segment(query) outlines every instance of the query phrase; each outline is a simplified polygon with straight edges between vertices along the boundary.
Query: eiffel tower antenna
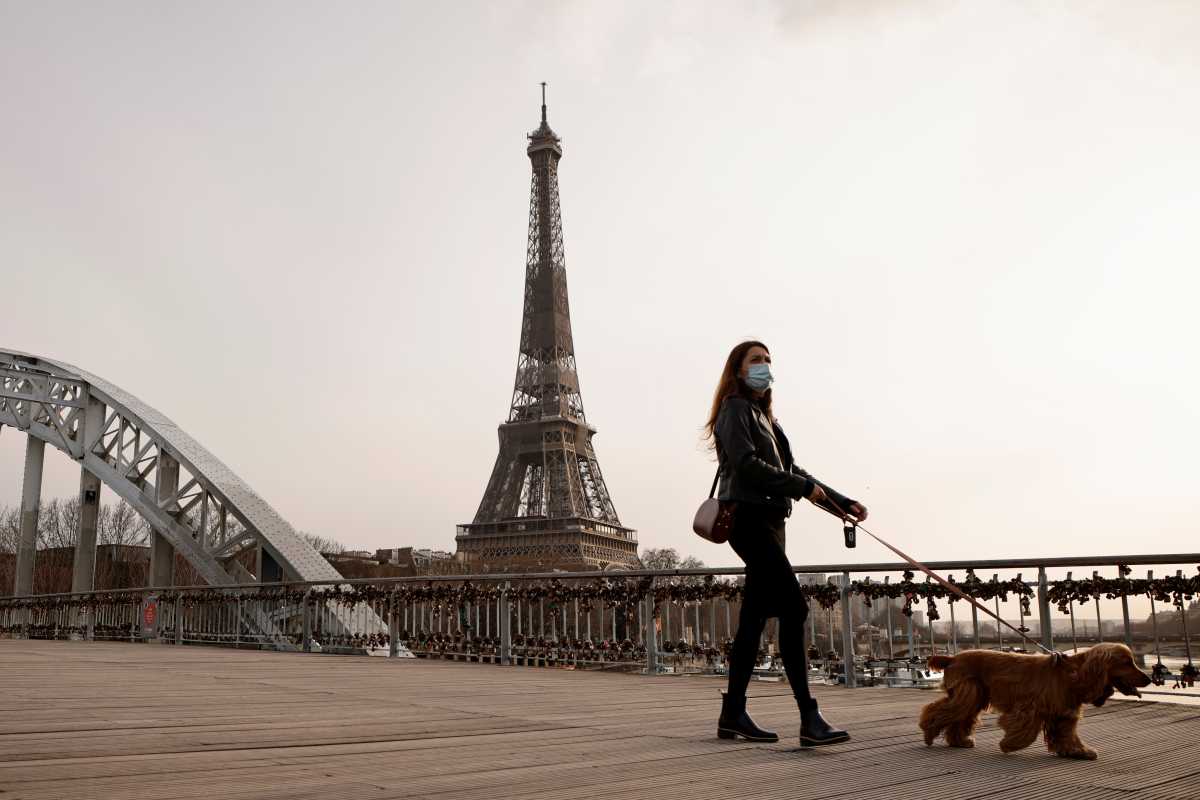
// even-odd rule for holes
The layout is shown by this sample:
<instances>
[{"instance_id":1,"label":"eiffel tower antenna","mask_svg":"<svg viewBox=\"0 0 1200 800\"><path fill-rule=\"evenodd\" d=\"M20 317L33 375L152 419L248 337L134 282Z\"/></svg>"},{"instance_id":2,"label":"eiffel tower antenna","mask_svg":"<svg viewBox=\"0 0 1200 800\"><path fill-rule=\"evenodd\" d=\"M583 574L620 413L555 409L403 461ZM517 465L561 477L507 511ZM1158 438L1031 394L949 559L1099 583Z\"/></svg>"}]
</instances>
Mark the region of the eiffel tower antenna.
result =
<instances>
[{"instance_id":1,"label":"eiffel tower antenna","mask_svg":"<svg viewBox=\"0 0 1200 800\"><path fill-rule=\"evenodd\" d=\"M560 568L638 567L636 533L621 524L601 473L592 440L597 430L587 422L580 392L569 309L557 168L562 155L561 140L548 125L543 81L541 125L528 136L527 152L532 170L523 311L517 369L508 417L499 427L499 454L473 522L458 526L457 551L489 571Z\"/></svg>"}]
</instances>

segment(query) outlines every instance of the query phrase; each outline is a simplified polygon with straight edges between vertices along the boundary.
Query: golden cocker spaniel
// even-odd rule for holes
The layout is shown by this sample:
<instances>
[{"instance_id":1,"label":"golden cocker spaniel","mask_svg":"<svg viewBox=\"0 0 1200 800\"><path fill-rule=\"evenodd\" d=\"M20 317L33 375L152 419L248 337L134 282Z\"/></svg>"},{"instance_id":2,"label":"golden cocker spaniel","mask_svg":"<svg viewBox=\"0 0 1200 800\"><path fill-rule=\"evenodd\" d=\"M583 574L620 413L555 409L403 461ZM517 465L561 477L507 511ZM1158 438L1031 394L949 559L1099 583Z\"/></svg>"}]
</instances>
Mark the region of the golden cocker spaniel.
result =
<instances>
[{"instance_id":1,"label":"golden cocker spaniel","mask_svg":"<svg viewBox=\"0 0 1200 800\"><path fill-rule=\"evenodd\" d=\"M946 670L943 685L947 696L925 706L919 722L928 746L943 732L950 747L974 747L973 735L980 713L989 706L1000 713L998 724L1006 732L999 746L1006 753L1026 748L1043 732L1048 749L1058 756L1091 760L1097 757L1096 751L1082 743L1076 730L1084 702L1100 706L1117 690L1125 695L1142 696L1137 688L1149 685L1152 679L1136 666L1131 650L1123 644L1103 643L1071 656L1018 654L973 649L954 656L932 656L929 661L930 668Z\"/></svg>"}]
</instances>

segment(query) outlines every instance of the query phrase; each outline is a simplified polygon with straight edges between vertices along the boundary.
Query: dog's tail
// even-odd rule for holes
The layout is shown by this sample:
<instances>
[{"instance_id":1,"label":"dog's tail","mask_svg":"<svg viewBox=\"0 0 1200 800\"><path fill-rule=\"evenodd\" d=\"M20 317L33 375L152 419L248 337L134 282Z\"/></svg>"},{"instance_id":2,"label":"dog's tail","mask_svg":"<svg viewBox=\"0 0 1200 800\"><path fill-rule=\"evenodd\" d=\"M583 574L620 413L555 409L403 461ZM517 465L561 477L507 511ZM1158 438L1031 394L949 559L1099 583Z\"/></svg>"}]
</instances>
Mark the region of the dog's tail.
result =
<instances>
[{"instance_id":1,"label":"dog's tail","mask_svg":"<svg viewBox=\"0 0 1200 800\"><path fill-rule=\"evenodd\" d=\"M954 657L946 655L931 655L928 661L929 667L936 670L943 670L948 666L954 663Z\"/></svg>"}]
</instances>

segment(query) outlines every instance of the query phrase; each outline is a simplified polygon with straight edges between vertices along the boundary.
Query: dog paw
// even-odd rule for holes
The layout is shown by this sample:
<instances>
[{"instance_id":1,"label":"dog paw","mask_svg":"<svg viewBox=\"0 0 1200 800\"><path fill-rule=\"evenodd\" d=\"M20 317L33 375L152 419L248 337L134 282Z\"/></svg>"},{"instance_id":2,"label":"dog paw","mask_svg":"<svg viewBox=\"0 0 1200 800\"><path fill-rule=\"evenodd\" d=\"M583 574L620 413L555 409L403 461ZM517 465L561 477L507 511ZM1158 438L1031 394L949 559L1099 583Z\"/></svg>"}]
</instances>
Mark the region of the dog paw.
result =
<instances>
[{"instance_id":1,"label":"dog paw","mask_svg":"<svg viewBox=\"0 0 1200 800\"><path fill-rule=\"evenodd\" d=\"M1056 753L1061 757L1079 760L1096 760L1098 756L1097 752L1090 748L1085 748L1078 750L1067 751Z\"/></svg>"},{"instance_id":2,"label":"dog paw","mask_svg":"<svg viewBox=\"0 0 1200 800\"><path fill-rule=\"evenodd\" d=\"M948 746L958 748L975 748L975 739L965 739L963 740L957 740L952 742L948 742Z\"/></svg>"}]
</instances>

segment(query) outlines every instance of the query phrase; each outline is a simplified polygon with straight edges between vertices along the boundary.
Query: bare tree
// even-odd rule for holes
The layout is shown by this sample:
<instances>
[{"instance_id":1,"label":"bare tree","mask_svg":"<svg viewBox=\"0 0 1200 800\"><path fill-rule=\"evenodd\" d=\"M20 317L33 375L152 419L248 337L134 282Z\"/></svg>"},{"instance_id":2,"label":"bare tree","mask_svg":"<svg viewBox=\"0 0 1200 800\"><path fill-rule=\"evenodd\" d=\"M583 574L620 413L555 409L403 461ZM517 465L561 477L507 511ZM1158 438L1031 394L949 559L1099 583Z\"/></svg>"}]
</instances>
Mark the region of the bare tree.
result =
<instances>
[{"instance_id":1,"label":"bare tree","mask_svg":"<svg viewBox=\"0 0 1200 800\"><path fill-rule=\"evenodd\" d=\"M205 532L206 540L213 544L221 538L222 520L219 513L209 513L207 520L207 524ZM224 521L225 541L237 539L245 529L239 520L231 514L226 514ZM194 524L194 519L190 521Z\"/></svg>"},{"instance_id":2,"label":"bare tree","mask_svg":"<svg viewBox=\"0 0 1200 800\"><path fill-rule=\"evenodd\" d=\"M39 504L37 542L38 552L34 560L33 589L35 594L62 592L70 589L79 514L79 504L77 498L56 498Z\"/></svg>"},{"instance_id":3,"label":"bare tree","mask_svg":"<svg viewBox=\"0 0 1200 800\"><path fill-rule=\"evenodd\" d=\"M346 552L348 548L343 544L333 539L302 531L299 534L315 549L322 554L340 554Z\"/></svg>"},{"instance_id":4,"label":"bare tree","mask_svg":"<svg viewBox=\"0 0 1200 800\"><path fill-rule=\"evenodd\" d=\"M0 506L0 596L5 596L11 593L14 584L16 554L19 537L19 507Z\"/></svg>"},{"instance_id":5,"label":"bare tree","mask_svg":"<svg viewBox=\"0 0 1200 800\"><path fill-rule=\"evenodd\" d=\"M673 548L648 548L643 551L641 558L644 568L660 570L683 569L697 569L705 566L701 560L693 556L680 557L678 551ZM700 584L704 579L697 576L691 576L678 579L684 584Z\"/></svg>"},{"instance_id":6,"label":"bare tree","mask_svg":"<svg viewBox=\"0 0 1200 800\"><path fill-rule=\"evenodd\" d=\"M680 557L678 551L673 548L648 548L643 551L641 558L643 565L648 569L657 569L661 570L674 569L697 569L705 566L701 560L693 556Z\"/></svg>"},{"instance_id":7,"label":"bare tree","mask_svg":"<svg viewBox=\"0 0 1200 800\"><path fill-rule=\"evenodd\" d=\"M678 551L673 548L645 548L642 553L641 560L645 568L658 570L673 569L677 568L680 562Z\"/></svg>"},{"instance_id":8,"label":"bare tree","mask_svg":"<svg viewBox=\"0 0 1200 800\"><path fill-rule=\"evenodd\" d=\"M38 522L38 543L39 549L73 548L78 540L79 504L78 498L56 498L40 504Z\"/></svg>"},{"instance_id":9,"label":"bare tree","mask_svg":"<svg viewBox=\"0 0 1200 800\"><path fill-rule=\"evenodd\" d=\"M19 507L0 506L0 553L16 553L19 538L20 518Z\"/></svg>"},{"instance_id":10,"label":"bare tree","mask_svg":"<svg viewBox=\"0 0 1200 800\"><path fill-rule=\"evenodd\" d=\"M151 527L123 498L117 505L106 505L101 508L98 520L98 543L105 544L147 546L149 542Z\"/></svg>"}]
</instances>

